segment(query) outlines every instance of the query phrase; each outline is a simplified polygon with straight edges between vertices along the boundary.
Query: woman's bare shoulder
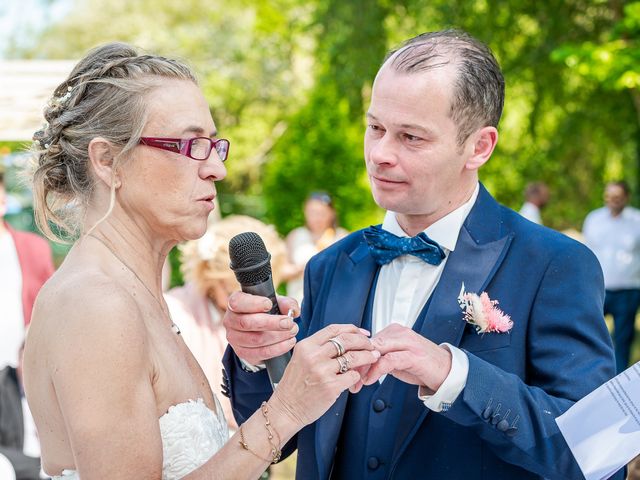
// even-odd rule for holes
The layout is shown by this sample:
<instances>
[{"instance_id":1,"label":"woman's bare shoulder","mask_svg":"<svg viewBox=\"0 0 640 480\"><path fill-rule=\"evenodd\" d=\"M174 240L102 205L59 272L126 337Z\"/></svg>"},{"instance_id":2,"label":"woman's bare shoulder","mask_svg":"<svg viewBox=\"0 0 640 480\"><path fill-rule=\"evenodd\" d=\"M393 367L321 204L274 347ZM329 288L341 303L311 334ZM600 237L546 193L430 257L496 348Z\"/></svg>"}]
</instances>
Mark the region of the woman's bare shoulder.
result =
<instances>
[{"instance_id":1,"label":"woman's bare shoulder","mask_svg":"<svg viewBox=\"0 0 640 480\"><path fill-rule=\"evenodd\" d=\"M54 336L62 347L72 347L79 343L90 344L94 341L102 341L110 338L123 336L126 345L128 339L133 342L139 341L146 333L138 302L123 286L103 272L89 267L85 269L58 271L40 291L34 309L31 329L45 335L50 341Z\"/></svg>"}]
</instances>

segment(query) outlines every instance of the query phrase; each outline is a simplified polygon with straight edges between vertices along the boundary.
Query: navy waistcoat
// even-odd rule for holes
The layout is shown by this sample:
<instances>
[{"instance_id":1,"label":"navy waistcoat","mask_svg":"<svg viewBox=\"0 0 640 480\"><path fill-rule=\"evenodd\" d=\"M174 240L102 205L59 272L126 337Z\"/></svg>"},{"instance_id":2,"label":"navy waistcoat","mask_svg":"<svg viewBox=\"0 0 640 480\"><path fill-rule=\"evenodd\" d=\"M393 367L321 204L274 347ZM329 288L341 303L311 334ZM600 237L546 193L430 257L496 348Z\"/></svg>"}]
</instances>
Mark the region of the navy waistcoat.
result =
<instances>
[{"instance_id":1,"label":"navy waistcoat","mask_svg":"<svg viewBox=\"0 0 640 480\"><path fill-rule=\"evenodd\" d=\"M388 374L383 382L363 387L357 395L349 394L337 447L335 459L331 475L331 479L368 480L380 480L388 478L396 442L396 431L402 416L402 409L408 390L415 392L417 402L417 387L401 381ZM373 300L379 274L379 268L368 296L361 327L371 331L373 307ZM413 326L413 331L420 331L431 301L430 297Z\"/></svg>"}]
</instances>

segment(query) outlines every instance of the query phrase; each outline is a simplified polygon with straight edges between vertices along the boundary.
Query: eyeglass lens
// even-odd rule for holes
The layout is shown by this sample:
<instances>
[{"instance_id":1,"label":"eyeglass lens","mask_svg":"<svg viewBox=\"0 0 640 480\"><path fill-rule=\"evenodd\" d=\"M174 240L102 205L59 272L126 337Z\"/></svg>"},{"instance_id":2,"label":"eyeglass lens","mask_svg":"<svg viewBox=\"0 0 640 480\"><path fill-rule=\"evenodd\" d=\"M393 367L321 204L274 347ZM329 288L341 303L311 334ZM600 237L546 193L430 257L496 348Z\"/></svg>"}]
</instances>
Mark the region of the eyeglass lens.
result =
<instances>
[{"instance_id":1,"label":"eyeglass lens","mask_svg":"<svg viewBox=\"0 0 640 480\"><path fill-rule=\"evenodd\" d=\"M215 144L215 148L218 155L222 161L226 160L228 152L228 142L224 140L213 141L206 138L196 138L191 141L190 155L194 158L201 160L204 160L208 158L210 154L212 144Z\"/></svg>"}]
</instances>

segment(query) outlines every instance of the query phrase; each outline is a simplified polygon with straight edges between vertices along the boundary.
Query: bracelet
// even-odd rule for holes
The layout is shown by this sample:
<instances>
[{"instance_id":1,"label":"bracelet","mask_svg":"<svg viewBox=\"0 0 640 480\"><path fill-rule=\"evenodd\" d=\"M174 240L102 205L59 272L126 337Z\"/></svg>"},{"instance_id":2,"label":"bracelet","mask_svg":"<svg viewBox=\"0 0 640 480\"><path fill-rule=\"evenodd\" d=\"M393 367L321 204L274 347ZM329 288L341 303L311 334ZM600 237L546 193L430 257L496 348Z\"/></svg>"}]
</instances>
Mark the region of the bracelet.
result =
<instances>
[{"instance_id":1,"label":"bracelet","mask_svg":"<svg viewBox=\"0 0 640 480\"><path fill-rule=\"evenodd\" d=\"M271 446L272 463L274 464L278 462L282 455L282 451L278 446L281 442L281 438L275 429L272 429L268 416L268 406L266 401L263 401L261 405L261 412L265 419L265 427L267 431L268 435L269 442ZM277 438L277 444L274 444L273 440L274 436L274 432Z\"/></svg>"},{"instance_id":2,"label":"bracelet","mask_svg":"<svg viewBox=\"0 0 640 480\"><path fill-rule=\"evenodd\" d=\"M272 426L268 417L268 406L266 402L263 402L261 406L261 412L265 420L265 428L267 431L268 440L271 448L271 459L267 459L261 456L249 447L245 439L243 429L243 425L239 425L239 430L240 438L239 443L244 449L248 451L256 457L263 461L274 464L278 462L282 455L282 451L278 446L281 441L280 437L276 430ZM277 444L273 442L274 434L277 439Z\"/></svg>"},{"instance_id":3,"label":"bracelet","mask_svg":"<svg viewBox=\"0 0 640 480\"><path fill-rule=\"evenodd\" d=\"M239 431L241 440L239 440L239 444L246 450L261 460L268 463L271 463L271 460L262 457L252 450L246 442L244 438L244 434L243 432L242 425L239 426Z\"/></svg>"}]
</instances>

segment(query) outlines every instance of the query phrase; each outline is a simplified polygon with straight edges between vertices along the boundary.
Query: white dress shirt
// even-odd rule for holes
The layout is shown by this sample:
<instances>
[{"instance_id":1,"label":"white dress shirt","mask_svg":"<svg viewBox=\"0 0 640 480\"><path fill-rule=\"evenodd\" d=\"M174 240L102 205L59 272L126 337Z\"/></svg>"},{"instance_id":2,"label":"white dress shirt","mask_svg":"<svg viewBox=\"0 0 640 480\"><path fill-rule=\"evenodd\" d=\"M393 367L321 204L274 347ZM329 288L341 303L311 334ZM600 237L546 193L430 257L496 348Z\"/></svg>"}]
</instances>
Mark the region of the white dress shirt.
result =
<instances>
[{"instance_id":1,"label":"white dress shirt","mask_svg":"<svg viewBox=\"0 0 640 480\"><path fill-rule=\"evenodd\" d=\"M0 326L2 333L0 337L0 368L9 365L16 367L18 363L18 357L19 349L24 339L24 320L22 302L22 277L20 265L14 242L8 231L0 235Z\"/></svg>"},{"instance_id":2,"label":"white dress shirt","mask_svg":"<svg viewBox=\"0 0 640 480\"><path fill-rule=\"evenodd\" d=\"M605 286L607 290L626 289L640 289L640 210L627 205L617 217L612 216L610 210L606 207L595 210L586 217L583 227L585 242L597 257L603 270Z\"/></svg>"},{"instance_id":3,"label":"white dress shirt","mask_svg":"<svg viewBox=\"0 0 640 480\"><path fill-rule=\"evenodd\" d=\"M467 202L424 230L428 237L440 244L446 255L442 262L435 267L412 255L402 255L381 267L375 293L372 316L372 336L394 322L407 327L412 326L434 290L440 278L450 254L455 248L460 230L475 202L479 191L478 184ZM445 343L444 345L452 354L452 365L450 373L441 386L433 395L425 395L421 388L419 396L430 410L439 411L453 403L465 386L468 373L468 359L465 353L453 346ZM399 237L408 237L399 225L395 213L388 211L381 227Z\"/></svg>"},{"instance_id":4,"label":"white dress shirt","mask_svg":"<svg viewBox=\"0 0 640 480\"><path fill-rule=\"evenodd\" d=\"M525 218L537 224L542 224L541 216L539 207L534 204L530 202L525 202L518 213Z\"/></svg>"}]
</instances>

